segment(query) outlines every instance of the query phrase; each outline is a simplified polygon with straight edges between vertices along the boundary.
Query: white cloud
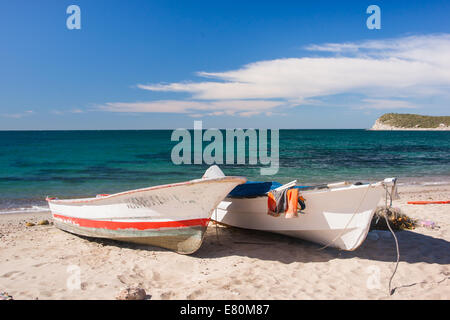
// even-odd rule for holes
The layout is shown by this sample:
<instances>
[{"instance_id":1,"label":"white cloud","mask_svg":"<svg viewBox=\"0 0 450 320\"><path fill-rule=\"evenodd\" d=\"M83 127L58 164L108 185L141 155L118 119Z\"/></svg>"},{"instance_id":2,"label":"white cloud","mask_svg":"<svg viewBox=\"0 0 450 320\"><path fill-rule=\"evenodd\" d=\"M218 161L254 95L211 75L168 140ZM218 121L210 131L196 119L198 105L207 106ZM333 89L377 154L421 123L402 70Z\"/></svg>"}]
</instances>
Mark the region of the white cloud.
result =
<instances>
[{"instance_id":1,"label":"white cloud","mask_svg":"<svg viewBox=\"0 0 450 320\"><path fill-rule=\"evenodd\" d=\"M199 76L206 80L198 82L178 82L166 84L137 84L140 89L159 92L182 92L190 94L189 100L166 100L150 102L122 103L109 103L101 107L104 110L122 112L166 112L210 115L231 114L246 116L276 111L275 108L296 106L310 103L331 95L348 94L361 96L361 108L412 108L421 106L416 100L424 101L429 97L450 101L450 34L411 36L402 38L343 43L332 43L320 45L310 45L305 49L316 52L327 53L331 56L290 58L276 59L251 63L239 69L221 72L198 72Z\"/></svg>"}]
</instances>

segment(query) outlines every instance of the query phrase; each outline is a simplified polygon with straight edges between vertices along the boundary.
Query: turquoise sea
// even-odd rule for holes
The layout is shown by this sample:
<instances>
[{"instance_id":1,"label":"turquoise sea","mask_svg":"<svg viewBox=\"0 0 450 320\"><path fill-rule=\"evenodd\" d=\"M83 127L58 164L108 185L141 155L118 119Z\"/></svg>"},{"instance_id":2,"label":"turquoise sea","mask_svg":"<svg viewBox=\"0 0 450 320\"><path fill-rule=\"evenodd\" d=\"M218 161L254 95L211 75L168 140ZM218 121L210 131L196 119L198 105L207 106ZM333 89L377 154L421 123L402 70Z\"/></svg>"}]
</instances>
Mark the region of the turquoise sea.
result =
<instances>
[{"instance_id":1,"label":"turquoise sea","mask_svg":"<svg viewBox=\"0 0 450 320\"><path fill-rule=\"evenodd\" d=\"M90 196L102 193L112 193L136 188L200 178L209 165L174 165L171 160L171 150L178 142L170 140L172 130L150 130L146 131L0 131L0 212L31 211L46 207L45 199L46 195L62 198ZM346 180L353 181L373 181L394 176L399 178L400 183L411 184L436 184L450 182L450 132L424 131L398 131L336 130L280 130L280 169L275 176L260 176L260 165L220 165L226 175L242 175L254 180L287 182L296 179L306 185Z\"/></svg>"}]
</instances>

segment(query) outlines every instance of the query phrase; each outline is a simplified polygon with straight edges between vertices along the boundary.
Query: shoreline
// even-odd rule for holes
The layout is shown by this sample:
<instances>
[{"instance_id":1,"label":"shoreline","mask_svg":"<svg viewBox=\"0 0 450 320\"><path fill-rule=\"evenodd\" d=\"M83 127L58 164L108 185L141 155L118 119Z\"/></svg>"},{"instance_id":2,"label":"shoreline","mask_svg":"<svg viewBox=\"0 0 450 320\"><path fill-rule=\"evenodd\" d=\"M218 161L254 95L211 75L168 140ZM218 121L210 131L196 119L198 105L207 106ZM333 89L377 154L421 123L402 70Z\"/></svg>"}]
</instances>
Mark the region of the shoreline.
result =
<instances>
[{"instance_id":1,"label":"shoreline","mask_svg":"<svg viewBox=\"0 0 450 320\"><path fill-rule=\"evenodd\" d=\"M450 195L450 185L429 186L399 186L400 200L394 200L393 205L412 218L433 220L439 227L434 229L419 227L414 230L396 231L400 248L400 263L393 281L394 295L389 297L387 285L395 263L396 254L394 241L389 231L371 231L361 247L351 253L330 248L319 250L320 246L309 242L269 233L209 225L202 248L192 255L181 255L163 249L81 237L60 230L51 225L25 227L25 221L35 222L45 219L51 221L50 212L0 214L0 291L5 291L16 299L115 299L116 294L125 286L137 285L145 289L152 299L340 299L450 299L450 226L449 205L407 205L408 200L441 200ZM67 287L75 274L73 270L79 270L80 280L76 288ZM379 274L379 279L372 283L370 277Z\"/></svg>"},{"instance_id":2,"label":"shoreline","mask_svg":"<svg viewBox=\"0 0 450 320\"><path fill-rule=\"evenodd\" d=\"M445 131L450 131L450 127L440 128L408 128L394 127L390 127L388 128L370 128L366 130L371 131L439 131L437 132L442 131L447 132Z\"/></svg>"},{"instance_id":3,"label":"shoreline","mask_svg":"<svg viewBox=\"0 0 450 320\"><path fill-rule=\"evenodd\" d=\"M450 176L446 176L438 175L440 176L417 177L413 177L399 178L397 185L402 188L415 187L450 186ZM38 214L42 212L48 212L50 211L47 205L43 205L44 199L38 203L34 202L31 202L30 205L22 207L16 207L0 208L0 216L12 214L23 214L27 215L32 214ZM73 196L69 196L66 198L82 198L91 197L94 195L84 195L75 197ZM377 181L374 179L367 180L371 182ZM338 181L332 181L329 183L334 183ZM356 180L351 180L351 182L356 182ZM35 200L36 196L31 199Z\"/></svg>"}]
</instances>

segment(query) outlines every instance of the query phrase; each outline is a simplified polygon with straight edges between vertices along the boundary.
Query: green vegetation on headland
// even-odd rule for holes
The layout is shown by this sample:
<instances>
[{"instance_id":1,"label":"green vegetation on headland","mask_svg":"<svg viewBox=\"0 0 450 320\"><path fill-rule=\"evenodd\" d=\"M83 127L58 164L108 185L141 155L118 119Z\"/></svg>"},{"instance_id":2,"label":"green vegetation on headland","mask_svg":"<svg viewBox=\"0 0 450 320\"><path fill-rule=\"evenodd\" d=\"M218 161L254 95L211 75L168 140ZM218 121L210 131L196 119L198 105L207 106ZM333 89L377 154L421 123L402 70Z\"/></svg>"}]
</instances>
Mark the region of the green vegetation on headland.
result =
<instances>
[{"instance_id":1,"label":"green vegetation on headland","mask_svg":"<svg viewBox=\"0 0 450 320\"><path fill-rule=\"evenodd\" d=\"M393 127L400 128L429 128L450 127L450 116L428 116L413 114L406 114L388 113L381 116L377 121L381 124Z\"/></svg>"}]
</instances>

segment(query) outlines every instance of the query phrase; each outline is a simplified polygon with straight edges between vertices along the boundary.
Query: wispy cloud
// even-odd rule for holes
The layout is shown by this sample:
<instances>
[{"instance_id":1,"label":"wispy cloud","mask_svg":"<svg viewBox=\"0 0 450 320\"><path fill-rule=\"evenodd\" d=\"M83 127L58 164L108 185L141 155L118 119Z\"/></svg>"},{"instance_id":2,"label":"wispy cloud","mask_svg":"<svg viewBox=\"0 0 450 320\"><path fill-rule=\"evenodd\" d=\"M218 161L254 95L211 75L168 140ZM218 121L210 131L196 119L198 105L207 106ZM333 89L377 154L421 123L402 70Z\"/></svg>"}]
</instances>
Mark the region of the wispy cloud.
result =
<instances>
[{"instance_id":1,"label":"wispy cloud","mask_svg":"<svg viewBox=\"0 0 450 320\"><path fill-rule=\"evenodd\" d=\"M114 112L148 113L187 113L195 117L203 115L215 116L224 115L233 115L248 116L249 110L259 110L251 112L259 112L272 109L285 103L281 101L261 100L230 100L208 101L193 101L171 100L159 100L161 101L141 102L123 102L107 103L98 107L100 110Z\"/></svg>"},{"instance_id":2,"label":"wispy cloud","mask_svg":"<svg viewBox=\"0 0 450 320\"><path fill-rule=\"evenodd\" d=\"M20 113L11 113L1 114L3 117L10 118L18 119L29 116L35 113L31 110L28 110Z\"/></svg>"},{"instance_id":3,"label":"wispy cloud","mask_svg":"<svg viewBox=\"0 0 450 320\"><path fill-rule=\"evenodd\" d=\"M415 109L419 107L407 101L402 100L378 99L363 99L362 102L363 102L359 108L362 109Z\"/></svg>"},{"instance_id":4,"label":"wispy cloud","mask_svg":"<svg viewBox=\"0 0 450 320\"><path fill-rule=\"evenodd\" d=\"M53 110L49 113L51 113L55 115L72 114L79 114L84 113L87 111L77 108L69 110Z\"/></svg>"},{"instance_id":5,"label":"wispy cloud","mask_svg":"<svg viewBox=\"0 0 450 320\"><path fill-rule=\"evenodd\" d=\"M71 110L68 112L78 114L82 113L86 112L85 111L81 109L76 108Z\"/></svg>"},{"instance_id":6,"label":"wispy cloud","mask_svg":"<svg viewBox=\"0 0 450 320\"><path fill-rule=\"evenodd\" d=\"M166 84L137 84L140 89L156 92L182 92L191 95L187 100L166 100L150 102L116 103L109 103L102 106L103 110L119 112L157 112L186 113L197 116L203 114L217 115L226 114L249 116L273 111L277 108L304 105L332 95L351 94L360 96L361 108L385 109L413 108L422 106L415 100L431 97L450 102L450 34L416 36L370 41L342 43L332 43L306 46L306 50L316 53L328 53L327 56L286 58L254 62L235 70L220 72L199 72L198 76L203 77L205 81L195 82L178 82Z\"/></svg>"}]
</instances>

